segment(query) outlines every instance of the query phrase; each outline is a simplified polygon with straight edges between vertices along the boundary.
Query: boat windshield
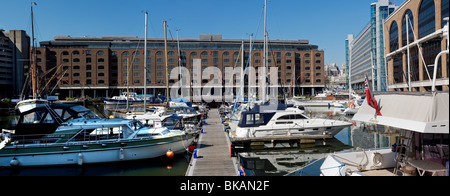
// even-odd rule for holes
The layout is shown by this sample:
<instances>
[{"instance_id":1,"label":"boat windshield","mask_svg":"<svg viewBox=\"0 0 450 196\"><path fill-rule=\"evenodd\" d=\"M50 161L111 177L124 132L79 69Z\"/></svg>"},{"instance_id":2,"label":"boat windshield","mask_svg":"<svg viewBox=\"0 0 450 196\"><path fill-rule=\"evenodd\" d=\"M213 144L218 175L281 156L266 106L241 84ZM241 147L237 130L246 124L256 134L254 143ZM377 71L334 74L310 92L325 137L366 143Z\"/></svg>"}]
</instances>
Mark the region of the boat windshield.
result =
<instances>
[{"instance_id":1,"label":"boat windshield","mask_svg":"<svg viewBox=\"0 0 450 196\"><path fill-rule=\"evenodd\" d=\"M141 122L136 120L133 120L129 122L128 125L132 130L137 130L145 127Z\"/></svg>"},{"instance_id":2,"label":"boat windshield","mask_svg":"<svg viewBox=\"0 0 450 196\"><path fill-rule=\"evenodd\" d=\"M90 110L82 106L78 105L71 107L71 109L79 114L79 116L87 120L90 119L100 119L100 117Z\"/></svg>"}]
</instances>

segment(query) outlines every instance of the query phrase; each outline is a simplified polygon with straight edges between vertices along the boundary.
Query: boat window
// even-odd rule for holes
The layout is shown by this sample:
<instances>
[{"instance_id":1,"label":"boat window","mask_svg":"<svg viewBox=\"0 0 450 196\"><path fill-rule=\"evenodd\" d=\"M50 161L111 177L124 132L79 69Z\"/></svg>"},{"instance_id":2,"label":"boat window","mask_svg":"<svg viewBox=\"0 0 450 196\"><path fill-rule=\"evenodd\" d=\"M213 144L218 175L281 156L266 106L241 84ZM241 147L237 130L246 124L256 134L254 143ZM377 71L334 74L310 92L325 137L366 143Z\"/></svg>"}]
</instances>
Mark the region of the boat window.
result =
<instances>
[{"instance_id":1,"label":"boat window","mask_svg":"<svg viewBox=\"0 0 450 196\"><path fill-rule=\"evenodd\" d=\"M145 127L140 121L134 120L128 123L128 124L131 129L132 127L132 130L137 130L142 128Z\"/></svg>"},{"instance_id":2,"label":"boat window","mask_svg":"<svg viewBox=\"0 0 450 196\"><path fill-rule=\"evenodd\" d=\"M79 113L86 119L99 119L101 118L94 113L95 112L89 111L85 111L87 112Z\"/></svg>"},{"instance_id":3,"label":"boat window","mask_svg":"<svg viewBox=\"0 0 450 196\"><path fill-rule=\"evenodd\" d=\"M252 114L247 114L246 123L248 125L250 125L254 124L254 115Z\"/></svg>"},{"instance_id":4,"label":"boat window","mask_svg":"<svg viewBox=\"0 0 450 196\"><path fill-rule=\"evenodd\" d=\"M262 124L264 121L263 117L265 117L261 114L255 114L255 124Z\"/></svg>"},{"instance_id":5,"label":"boat window","mask_svg":"<svg viewBox=\"0 0 450 196\"><path fill-rule=\"evenodd\" d=\"M55 121L52 116L48 113L47 114L44 119L43 123L55 123Z\"/></svg>"},{"instance_id":6,"label":"boat window","mask_svg":"<svg viewBox=\"0 0 450 196\"><path fill-rule=\"evenodd\" d=\"M23 123L26 124L36 124L40 123L40 122L44 116L46 112L47 111L37 111L24 115L23 119Z\"/></svg>"},{"instance_id":7,"label":"boat window","mask_svg":"<svg viewBox=\"0 0 450 196\"><path fill-rule=\"evenodd\" d=\"M277 122L274 124L293 124L293 121L285 121L283 122Z\"/></svg>"},{"instance_id":8,"label":"boat window","mask_svg":"<svg viewBox=\"0 0 450 196\"><path fill-rule=\"evenodd\" d=\"M299 114L294 114L296 115L285 115L278 118L277 120L286 120L301 119L306 119L308 118L303 115Z\"/></svg>"},{"instance_id":9,"label":"boat window","mask_svg":"<svg viewBox=\"0 0 450 196\"><path fill-rule=\"evenodd\" d=\"M261 114L247 114L246 123L248 125L253 125L264 124L264 116Z\"/></svg>"}]
</instances>

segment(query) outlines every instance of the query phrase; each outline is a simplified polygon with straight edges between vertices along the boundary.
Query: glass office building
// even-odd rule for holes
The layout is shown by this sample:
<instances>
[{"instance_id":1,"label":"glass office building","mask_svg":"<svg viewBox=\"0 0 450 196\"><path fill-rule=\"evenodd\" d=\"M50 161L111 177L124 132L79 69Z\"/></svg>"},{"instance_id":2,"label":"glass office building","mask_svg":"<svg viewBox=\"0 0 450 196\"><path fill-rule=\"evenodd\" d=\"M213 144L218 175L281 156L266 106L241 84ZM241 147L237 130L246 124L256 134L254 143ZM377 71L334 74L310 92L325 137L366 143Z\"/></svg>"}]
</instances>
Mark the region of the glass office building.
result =
<instances>
[{"instance_id":1,"label":"glass office building","mask_svg":"<svg viewBox=\"0 0 450 196\"><path fill-rule=\"evenodd\" d=\"M386 17L395 10L396 6L387 0L380 0L376 3L372 3L370 6L370 19L367 25L363 28L359 34L352 39L347 38L346 43L346 52L350 57L346 58L349 72L349 76L351 79L352 89L356 90L360 90L364 89L364 81L366 76L367 76L372 86L372 90L377 91L386 91L387 87L386 68L384 56L384 36L383 22Z\"/></svg>"}]
</instances>

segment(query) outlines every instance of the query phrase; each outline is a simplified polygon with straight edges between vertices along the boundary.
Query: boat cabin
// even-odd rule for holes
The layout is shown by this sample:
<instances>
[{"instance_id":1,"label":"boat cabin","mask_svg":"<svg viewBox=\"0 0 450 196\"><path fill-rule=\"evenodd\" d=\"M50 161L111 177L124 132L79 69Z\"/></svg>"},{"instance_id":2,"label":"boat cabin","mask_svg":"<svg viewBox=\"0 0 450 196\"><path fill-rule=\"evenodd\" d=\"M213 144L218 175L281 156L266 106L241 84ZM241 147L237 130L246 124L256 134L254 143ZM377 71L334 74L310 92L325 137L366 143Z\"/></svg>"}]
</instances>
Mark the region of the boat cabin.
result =
<instances>
[{"instance_id":1,"label":"boat cabin","mask_svg":"<svg viewBox=\"0 0 450 196\"><path fill-rule=\"evenodd\" d=\"M15 128L14 135L17 136L24 135L31 136L33 135L37 137L37 135L48 134L55 132L55 131L61 123L66 122L70 120L77 119L81 120L86 119L101 119L97 115L90 110L80 105L62 104L55 103L48 105L49 104L42 105L19 114Z\"/></svg>"},{"instance_id":2,"label":"boat cabin","mask_svg":"<svg viewBox=\"0 0 450 196\"><path fill-rule=\"evenodd\" d=\"M243 112L242 111L240 122L239 120L238 127L256 127L260 126L265 125L271 120L276 113L277 111L284 110L289 107L293 107L293 105L291 104L265 104L261 105L254 105L256 106L249 111Z\"/></svg>"}]
</instances>

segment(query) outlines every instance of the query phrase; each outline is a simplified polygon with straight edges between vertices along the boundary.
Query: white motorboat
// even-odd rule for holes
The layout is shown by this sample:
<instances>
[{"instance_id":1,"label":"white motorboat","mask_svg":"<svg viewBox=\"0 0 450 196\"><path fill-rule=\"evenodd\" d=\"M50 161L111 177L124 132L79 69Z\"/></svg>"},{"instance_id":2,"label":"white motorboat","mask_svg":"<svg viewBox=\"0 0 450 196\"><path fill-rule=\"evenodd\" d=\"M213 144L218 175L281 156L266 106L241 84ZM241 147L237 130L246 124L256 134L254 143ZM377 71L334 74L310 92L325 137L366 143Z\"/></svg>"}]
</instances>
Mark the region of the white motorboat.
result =
<instances>
[{"instance_id":1,"label":"white motorboat","mask_svg":"<svg viewBox=\"0 0 450 196\"><path fill-rule=\"evenodd\" d=\"M19 101L16 106L16 109L20 112L22 113L30 110L39 106L41 106L47 104L48 104L48 100L42 99L27 99L25 100Z\"/></svg>"},{"instance_id":2,"label":"white motorboat","mask_svg":"<svg viewBox=\"0 0 450 196\"><path fill-rule=\"evenodd\" d=\"M231 134L232 137L243 138L257 137L274 136L317 135L329 135L334 136L344 128L352 125L352 123L338 120L329 119L311 118L304 113L304 111L291 105L281 104L266 104L262 105L257 105L252 109L250 111L242 112L240 120L236 129L235 133Z\"/></svg>"}]
</instances>

